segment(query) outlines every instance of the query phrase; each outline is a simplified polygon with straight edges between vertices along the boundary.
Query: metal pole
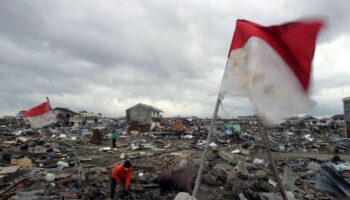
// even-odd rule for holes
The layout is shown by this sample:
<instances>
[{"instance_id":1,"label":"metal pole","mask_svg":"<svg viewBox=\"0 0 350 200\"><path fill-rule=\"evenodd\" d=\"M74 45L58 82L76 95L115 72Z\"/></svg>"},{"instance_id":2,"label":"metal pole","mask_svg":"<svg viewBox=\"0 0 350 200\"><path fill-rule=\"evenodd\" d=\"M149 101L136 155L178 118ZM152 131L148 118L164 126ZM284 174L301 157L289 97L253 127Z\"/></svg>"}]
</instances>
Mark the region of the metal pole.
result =
<instances>
[{"instance_id":1,"label":"metal pole","mask_svg":"<svg viewBox=\"0 0 350 200\"><path fill-rule=\"evenodd\" d=\"M81 179L82 191L84 191L85 187L85 173L84 168L80 162L79 158L78 157L77 150L76 146L68 142L65 144L68 144L73 150L73 154L75 158L76 163L75 168L75 170L78 166L81 170ZM72 137L72 136L66 129L63 125L62 123L55 112L52 110L52 111L56 117L57 120L60 124L64 132L65 133L69 136ZM47 97L46 96L47 101L50 105L51 109L52 109L50 102L49 98Z\"/></svg>"},{"instance_id":2,"label":"metal pole","mask_svg":"<svg viewBox=\"0 0 350 200\"><path fill-rule=\"evenodd\" d=\"M198 192L199 187L201 182L201 178L204 167L205 162L206 160L209 147L209 144L211 139L211 135L214 129L214 127L217 116L219 106L221 103L221 101L218 96L218 98L216 104L211 122L211 124L210 129L208 134L207 139L206 145L202 156L199 170L197 176L194 189L192 195L192 196L196 197Z\"/></svg>"},{"instance_id":3,"label":"metal pole","mask_svg":"<svg viewBox=\"0 0 350 200\"><path fill-rule=\"evenodd\" d=\"M66 129L66 127L64 127L57 114L52 110L52 111L54 114L57 120L61 126L65 134L67 134L67 136L73 137ZM47 101L49 104L51 108L52 109L49 98L47 97L46 96Z\"/></svg>"},{"instance_id":4,"label":"metal pole","mask_svg":"<svg viewBox=\"0 0 350 200\"><path fill-rule=\"evenodd\" d=\"M261 120L259 120L259 132L263 140L268 157L272 170L273 170L276 181L277 184L280 190L283 200L287 200L287 198L286 194L285 189L280 179L279 174L276 168L273 157L272 156L268 142L263 126L261 122Z\"/></svg>"},{"instance_id":5,"label":"metal pole","mask_svg":"<svg viewBox=\"0 0 350 200\"><path fill-rule=\"evenodd\" d=\"M346 97L348 98L343 98L344 115L345 134L345 138L350 138L350 97Z\"/></svg>"},{"instance_id":6,"label":"metal pole","mask_svg":"<svg viewBox=\"0 0 350 200\"><path fill-rule=\"evenodd\" d=\"M56 113L52 110L52 111L56 117L57 121L59 122L61 126L64 130L65 133L66 131L64 128L62 123L59 119ZM46 97L47 101L49 104L51 108L52 109L50 101L48 97Z\"/></svg>"}]
</instances>

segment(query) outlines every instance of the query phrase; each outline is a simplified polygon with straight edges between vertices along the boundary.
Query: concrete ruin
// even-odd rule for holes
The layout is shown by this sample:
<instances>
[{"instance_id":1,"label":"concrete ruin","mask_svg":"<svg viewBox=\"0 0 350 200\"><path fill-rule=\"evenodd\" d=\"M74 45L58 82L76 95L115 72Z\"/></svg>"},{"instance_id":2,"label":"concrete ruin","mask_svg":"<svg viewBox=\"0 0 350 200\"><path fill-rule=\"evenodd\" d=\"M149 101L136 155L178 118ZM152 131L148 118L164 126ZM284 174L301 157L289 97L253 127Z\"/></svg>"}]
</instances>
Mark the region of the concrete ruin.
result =
<instances>
[{"instance_id":1,"label":"concrete ruin","mask_svg":"<svg viewBox=\"0 0 350 200\"><path fill-rule=\"evenodd\" d=\"M127 122L130 126L129 131L136 130L140 132L150 131L152 128L160 125L161 117L160 113L164 112L163 111L159 109L152 106L140 103L126 110L126 114Z\"/></svg>"},{"instance_id":2,"label":"concrete ruin","mask_svg":"<svg viewBox=\"0 0 350 200\"><path fill-rule=\"evenodd\" d=\"M350 138L350 97L345 97L347 98L343 98L344 114L345 130L345 136L346 138Z\"/></svg>"}]
</instances>

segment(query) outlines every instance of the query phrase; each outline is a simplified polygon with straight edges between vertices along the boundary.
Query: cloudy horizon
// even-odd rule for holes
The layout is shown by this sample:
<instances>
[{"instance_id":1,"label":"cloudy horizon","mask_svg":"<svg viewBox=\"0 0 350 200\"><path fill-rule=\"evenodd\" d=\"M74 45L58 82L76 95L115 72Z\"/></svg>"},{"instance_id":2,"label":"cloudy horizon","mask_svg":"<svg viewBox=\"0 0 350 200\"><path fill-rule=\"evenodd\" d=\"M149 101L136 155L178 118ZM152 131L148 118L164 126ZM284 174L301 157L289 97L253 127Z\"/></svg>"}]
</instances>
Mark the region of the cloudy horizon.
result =
<instances>
[{"instance_id":1,"label":"cloudy horizon","mask_svg":"<svg viewBox=\"0 0 350 200\"><path fill-rule=\"evenodd\" d=\"M165 116L188 116L211 117L214 107L226 63L227 54L237 19L246 19L267 26L305 18L322 18L326 24L319 36L314 57L310 95L318 104L309 114L322 117L343 113L342 98L350 96L350 28L349 24L350 14L350 2L346 0L274 1L219 1L163 1L159 0L145 1L123 1L119 0L93 1L40 1L36 0L28 1L0 1L0 64L1 70L0 115L15 115L21 110L27 109L45 101L49 97L53 107L65 107L75 111L85 110L113 117L124 116L126 109L138 103L150 104L163 110ZM224 118L255 113L253 107L246 98L225 98L218 114Z\"/></svg>"}]
</instances>

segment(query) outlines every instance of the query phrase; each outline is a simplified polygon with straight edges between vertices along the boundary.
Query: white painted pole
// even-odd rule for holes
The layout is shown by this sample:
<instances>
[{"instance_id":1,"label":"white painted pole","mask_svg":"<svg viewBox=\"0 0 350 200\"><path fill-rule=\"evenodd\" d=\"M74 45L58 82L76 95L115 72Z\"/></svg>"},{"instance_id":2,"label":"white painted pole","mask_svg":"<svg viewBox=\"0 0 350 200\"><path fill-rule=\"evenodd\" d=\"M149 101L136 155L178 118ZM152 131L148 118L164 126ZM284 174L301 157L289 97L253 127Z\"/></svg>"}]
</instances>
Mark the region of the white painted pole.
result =
<instances>
[{"instance_id":1,"label":"white painted pole","mask_svg":"<svg viewBox=\"0 0 350 200\"><path fill-rule=\"evenodd\" d=\"M50 98L46 97L47 101L49 104L52 110L52 111L54 114L57 120L60 124L61 126L64 130L66 132L61 121L59 119L57 115L53 110L49 99Z\"/></svg>"},{"instance_id":2,"label":"white painted pole","mask_svg":"<svg viewBox=\"0 0 350 200\"><path fill-rule=\"evenodd\" d=\"M221 103L221 101L218 95L218 98L216 104L211 122L211 124L210 129L208 134L207 139L206 145L204 151L202 155L202 157L199 170L197 176L194 189L192 195L192 196L196 197L198 192L199 187L201 182L201 178L204 168L205 162L207 158L208 148L209 150L209 145L211 141L211 135L214 129L215 123L217 116L219 106Z\"/></svg>"},{"instance_id":3,"label":"white painted pole","mask_svg":"<svg viewBox=\"0 0 350 200\"><path fill-rule=\"evenodd\" d=\"M73 151L73 155L76 162L75 168L76 170L78 166L81 172L80 180L82 191L82 193L85 189L85 183L86 177L85 179L86 174L84 168L81 163L78 157L77 149L75 145L71 144L68 142L65 143L71 147ZM55 112L52 110L52 111L55 115L57 120L60 124L63 129L64 133L68 134L66 135L71 137L73 136L66 130L62 123ZM47 97L46 96L47 101L50 105L51 109L52 109L50 102L49 98Z\"/></svg>"},{"instance_id":4,"label":"white painted pole","mask_svg":"<svg viewBox=\"0 0 350 200\"><path fill-rule=\"evenodd\" d=\"M264 142L265 148L267 153L271 168L272 168L276 181L277 184L280 190L283 200L287 200L287 197L285 189L283 184L282 183L275 165L274 160L272 156L268 142L268 140L266 136L266 131L265 133L264 128L262 124L261 120L259 120L259 132Z\"/></svg>"}]
</instances>

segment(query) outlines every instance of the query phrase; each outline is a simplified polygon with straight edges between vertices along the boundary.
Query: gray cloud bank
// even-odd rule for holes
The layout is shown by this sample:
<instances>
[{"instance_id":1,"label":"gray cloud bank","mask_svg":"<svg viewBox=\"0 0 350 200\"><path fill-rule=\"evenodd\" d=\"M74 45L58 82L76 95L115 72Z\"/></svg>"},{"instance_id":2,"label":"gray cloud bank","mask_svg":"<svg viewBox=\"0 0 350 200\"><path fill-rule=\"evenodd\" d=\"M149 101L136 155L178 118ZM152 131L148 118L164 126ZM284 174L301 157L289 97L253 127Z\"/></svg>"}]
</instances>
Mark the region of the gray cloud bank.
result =
<instances>
[{"instance_id":1,"label":"gray cloud bank","mask_svg":"<svg viewBox=\"0 0 350 200\"><path fill-rule=\"evenodd\" d=\"M154 105L164 110L166 116L181 115L185 116L194 115L204 117L211 116L225 66L227 51L231 41L236 19L242 18L266 25L278 24L288 21L315 16L324 18L327 24L319 38L314 62L312 96L319 104L311 113L322 117L342 112L341 97L350 96L350 28L349 24L350 14L350 2L346 0L340 1L315 0L309 1L185 1L109 1L20 1L0 1L0 115L15 115L19 110L28 108L43 101L49 96L53 106L67 107L77 111L86 110L103 113L108 116L120 116L125 114L125 109L139 102ZM226 98L219 115L226 117L254 113L248 100L240 98Z\"/></svg>"}]
</instances>

